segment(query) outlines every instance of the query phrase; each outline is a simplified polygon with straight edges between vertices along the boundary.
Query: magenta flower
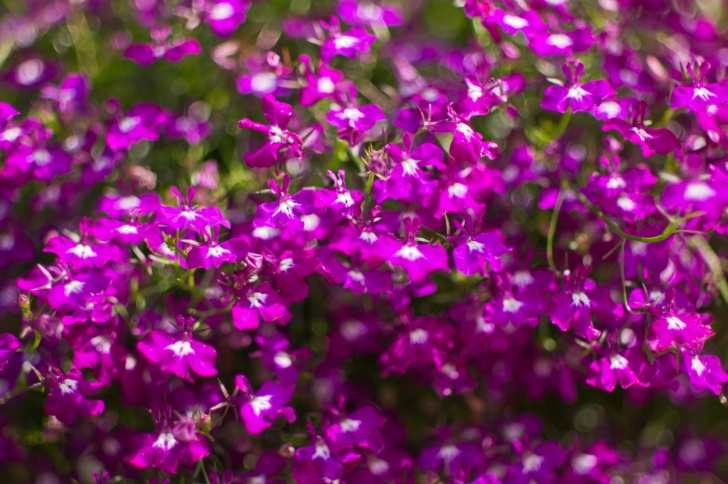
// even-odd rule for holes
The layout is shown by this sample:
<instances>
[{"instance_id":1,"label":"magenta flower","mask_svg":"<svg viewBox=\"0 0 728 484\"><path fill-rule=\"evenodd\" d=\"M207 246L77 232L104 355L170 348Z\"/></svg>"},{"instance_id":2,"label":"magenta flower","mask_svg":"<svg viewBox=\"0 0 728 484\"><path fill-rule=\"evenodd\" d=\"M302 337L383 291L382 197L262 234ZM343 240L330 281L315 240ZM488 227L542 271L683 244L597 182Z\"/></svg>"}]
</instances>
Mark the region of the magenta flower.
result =
<instances>
[{"instance_id":1,"label":"magenta flower","mask_svg":"<svg viewBox=\"0 0 728 484\"><path fill-rule=\"evenodd\" d=\"M650 156L656 153L664 155L673 151L680 149L681 145L676 136L668 128L646 128L644 120L647 110L647 106L645 102L641 101L634 106L632 120L631 124L621 119L608 119L603 126L603 131L616 130L626 139L640 146L644 156Z\"/></svg>"},{"instance_id":2,"label":"magenta flower","mask_svg":"<svg viewBox=\"0 0 728 484\"><path fill-rule=\"evenodd\" d=\"M189 188L187 200L186 201L175 186L170 190L180 201L181 207L179 208L163 205L159 207L157 214L157 219L159 223L173 230L191 229L199 233L206 233L209 227L217 227L221 226L229 228L231 223L225 219L220 210L216 207L198 207L191 205L196 193L196 188Z\"/></svg>"},{"instance_id":3,"label":"magenta flower","mask_svg":"<svg viewBox=\"0 0 728 484\"><path fill-rule=\"evenodd\" d=\"M355 146L363 141L367 133L377 122L387 120L380 106L374 105L356 106L352 101L344 106L338 106L330 110L326 117L328 122L337 127L338 131L338 137L348 142L351 146ZM355 92L350 96L355 98Z\"/></svg>"},{"instance_id":4,"label":"magenta flower","mask_svg":"<svg viewBox=\"0 0 728 484\"><path fill-rule=\"evenodd\" d=\"M179 464L192 465L209 455L209 448L205 437L199 433L189 432L180 433L165 424L159 432L142 434L135 437L133 443L134 451L125 459L128 463L137 468L153 468L172 475L176 474Z\"/></svg>"},{"instance_id":5,"label":"magenta flower","mask_svg":"<svg viewBox=\"0 0 728 484\"><path fill-rule=\"evenodd\" d=\"M649 382L646 382L643 374L648 363L646 357L639 348L626 349L622 352L611 352L608 356L594 360L589 367L586 382L593 387L612 392L618 383L624 388L628 388L633 385L645 387L649 386Z\"/></svg>"},{"instance_id":6,"label":"magenta flower","mask_svg":"<svg viewBox=\"0 0 728 484\"><path fill-rule=\"evenodd\" d=\"M609 291L605 288L589 288L594 286L586 279L591 267L581 266L575 270L572 278L562 292L555 294L549 301L546 308L546 312L552 320L563 332L573 328L577 336L592 341L596 340L601 334L600 330L594 328L592 321L592 314L608 322L621 318L624 312L622 306L612 302Z\"/></svg>"},{"instance_id":7,"label":"magenta flower","mask_svg":"<svg viewBox=\"0 0 728 484\"><path fill-rule=\"evenodd\" d=\"M154 43L149 44L132 44L127 47L123 57L132 60L143 66L147 66L161 59L164 59L170 62L180 62L185 56L199 54L201 51L200 45L196 39L191 39L169 38L171 31L170 27L152 28L151 35Z\"/></svg>"},{"instance_id":8,"label":"magenta flower","mask_svg":"<svg viewBox=\"0 0 728 484\"><path fill-rule=\"evenodd\" d=\"M412 281L419 281L424 278L431 272L442 270L443 271L450 271L447 251L441 245L419 244L416 243L415 237L420 228L420 224L419 220L407 218L404 221L404 225L406 237L406 243L392 256L391 261L393 265L401 267Z\"/></svg>"},{"instance_id":9,"label":"magenta flower","mask_svg":"<svg viewBox=\"0 0 728 484\"><path fill-rule=\"evenodd\" d=\"M286 159L300 156L302 152L302 143L300 137L286 129L293 114L291 105L276 101L272 95L268 94L262 99L263 114L273 126L268 126L257 123L245 118L239 122L239 128L252 129L264 134L267 138L263 145L255 152L245 154L243 159L248 166L255 167L269 167L278 162L281 155Z\"/></svg>"},{"instance_id":10,"label":"magenta flower","mask_svg":"<svg viewBox=\"0 0 728 484\"><path fill-rule=\"evenodd\" d=\"M45 410L48 415L52 415L65 425L70 425L78 417L85 417L99 415L104 411L104 402L100 400L90 400L85 397L96 394L102 386L97 383L88 382L78 369L73 369L65 374L53 369L44 384L49 387L49 393L45 403Z\"/></svg>"},{"instance_id":11,"label":"magenta flower","mask_svg":"<svg viewBox=\"0 0 728 484\"><path fill-rule=\"evenodd\" d=\"M491 270L498 271L503 269L501 257L509 251L510 249L503 244L501 235L496 232L485 232L474 236L466 235L452 237L453 244L456 246L453 252L453 257L456 268L465 275L483 274L487 274L486 266Z\"/></svg>"},{"instance_id":12,"label":"magenta flower","mask_svg":"<svg viewBox=\"0 0 728 484\"><path fill-rule=\"evenodd\" d=\"M311 214L315 211L315 192L307 188L291 196L288 192L290 177L286 174L279 186L272 178L269 182L270 189L277 195L277 201L270 203L263 203L259 205L255 215L254 226L259 227L285 227L293 233L299 232L305 228L304 216Z\"/></svg>"},{"instance_id":13,"label":"magenta flower","mask_svg":"<svg viewBox=\"0 0 728 484\"><path fill-rule=\"evenodd\" d=\"M321 58L324 63L330 63L334 56L339 55L352 58L356 58L357 54L369 52L372 43L376 40L376 36L369 34L363 26L359 25L353 27L345 33L341 32L339 20L335 17L331 17L329 22L322 21L321 26L328 32L328 36L321 46Z\"/></svg>"},{"instance_id":14,"label":"magenta flower","mask_svg":"<svg viewBox=\"0 0 728 484\"><path fill-rule=\"evenodd\" d=\"M232 323L237 329L244 330L254 329L259 326L260 320L271 322L278 321L284 324L290 319L290 314L287 309L290 303L275 292L268 282L263 282L257 286L249 285L241 298L236 302L232 308Z\"/></svg>"},{"instance_id":15,"label":"magenta flower","mask_svg":"<svg viewBox=\"0 0 728 484\"><path fill-rule=\"evenodd\" d=\"M724 370L719 358L712 355L701 356L687 349L680 351L680 366L682 371L687 374L690 382L693 387L700 390L708 390L717 395L722 394L722 384L728 381L728 375Z\"/></svg>"},{"instance_id":16,"label":"magenta flower","mask_svg":"<svg viewBox=\"0 0 728 484\"><path fill-rule=\"evenodd\" d=\"M699 70L696 74L692 63L688 63L686 67L694 82L681 85L674 88L670 101L670 109L686 108L691 111L697 113L703 112L710 106L723 106L728 100L728 85L722 83L706 84L705 79L711 66L709 62L699 62L698 65Z\"/></svg>"},{"instance_id":17,"label":"magenta flower","mask_svg":"<svg viewBox=\"0 0 728 484\"><path fill-rule=\"evenodd\" d=\"M245 20L246 14L251 5L250 0L213 0L209 5L207 11L206 20L213 32L220 37L229 37Z\"/></svg>"},{"instance_id":18,"label":"magenta flower","mask_svg":"<svg viewBox=\"0 0 728 484\"><path fill-rule=\"evenodd\" d=\"M106 143L112 151L124 150L128 150L132 144L135 144L142 140L157 140L159 137L160 128L166 120L167 115L157 106L151 103L143 103L134 106L124 115L113 121L106 134Z\"/></svg>"},{"instance_id":19,"label":"magenta flower","mask_svg":"<svg viewBox=\"0 0 728 484\"><path fill-rule=\"evenodd\" d=\"M192 381L190 371L201 377L210 377L216 375L215 362L218 354L212 347L193 339L191 332L191 326L194 321L191 317L186 321L179 315L177 320L182 329L180 333L173 335L157 330L150 331L137 345L137 349L148 361L159 366L160 370L167 375L175 375L180 378Z\"/></svg>"},{"instance_id":20,"label":"magenta flower","mask_svg":"<svg viewBox=\"0 0 728 484\"><path fill-rule=\"evenodd\" d=\"M580 84L579 79L584 70L584 65L578 61L564 64L562 69L567 79L567 84L563 86L551 86L546 89L541 105L545 109L564 113L570 108L572 112L589 111L594 106L599 104L603 99L616 93L605 79L601 79Z\"/></svg>"},{"instance_id":21,"label":"magenta flower","mask_svg":"<svg viewBox=\"0 0 728 484\"><path fill-rule=\"evenodd\" d=\"M284 407L291 399L293 395L293 389L283 387L271 381L265 382L256 393L252 389L246 377L238 374L235 379L235 387L241 390L242 394L239 398L239 412L247 431L254 435L260 433L271 425L279 416L283 416L290 422L295 421L295 415L292 408Z\"/></svg>"}]
</instances>

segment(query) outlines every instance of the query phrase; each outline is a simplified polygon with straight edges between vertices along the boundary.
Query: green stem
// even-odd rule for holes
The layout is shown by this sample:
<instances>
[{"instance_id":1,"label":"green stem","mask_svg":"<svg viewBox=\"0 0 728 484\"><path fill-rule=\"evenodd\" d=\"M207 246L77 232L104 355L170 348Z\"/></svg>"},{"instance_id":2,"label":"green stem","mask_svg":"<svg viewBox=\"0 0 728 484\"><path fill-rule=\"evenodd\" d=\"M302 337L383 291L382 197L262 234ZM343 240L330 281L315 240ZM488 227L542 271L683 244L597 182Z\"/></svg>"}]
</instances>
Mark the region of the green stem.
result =
<instances>
[{"instance_id":1,"label":"green stem","mask_svg":"<svg viewBox=\"0 0 728 484\"><path fill-rule=\"evenodd\" d=\"M575 192L577 197L592 213L603 221L611 230L624 239L648 243L659 242L665 240L675 233L683 222L703 215L703 212L696 212L689 214L682 218L671 223L664 229L662 233L656 236L648 237L644 237L631 234L625 232L616 225L602 210L595 206L588 200L586 196L579 192Z\"/></svg>"},{"instance_id":2,"label":"green stem","mask_svg":"<svg viewBox=\"0 0 728 484\"><path fill-rule=\"evenodd\" d=\"M629 313L634 314L634 312L629 305L628 300L626 288L625 269L625 262L624 255L625 253L626 239L621 239L620 258L619 262L620 266L621 286L622 284L623 301L626 308Z\"/></svg>"},{"instance_id":3,"label":"green stem","mask_svg":"<svg viewBox=\"0 0 728 484\"><path fill-rule=\"evenodd\" d=\"M714 280L724 302L728 303L728 287L720 259L707 241L703 237L697 236L693 236L688 239L688 244L699 252L704 261L711 271Z\"/></svg>"},{"instance_id":4,"label":"green stem","mask_svg":"<svg viewBox=\"0 0 728 484\"><path fill-rule=\"evenodd\" d=\"M558 217L564 200L565 192L565 188L561 188L551 217L547 238L547 259L549 267L553 272L558 273L558 270L555 264L553 254L553 245Z\"/></svg>"}]
</instances>

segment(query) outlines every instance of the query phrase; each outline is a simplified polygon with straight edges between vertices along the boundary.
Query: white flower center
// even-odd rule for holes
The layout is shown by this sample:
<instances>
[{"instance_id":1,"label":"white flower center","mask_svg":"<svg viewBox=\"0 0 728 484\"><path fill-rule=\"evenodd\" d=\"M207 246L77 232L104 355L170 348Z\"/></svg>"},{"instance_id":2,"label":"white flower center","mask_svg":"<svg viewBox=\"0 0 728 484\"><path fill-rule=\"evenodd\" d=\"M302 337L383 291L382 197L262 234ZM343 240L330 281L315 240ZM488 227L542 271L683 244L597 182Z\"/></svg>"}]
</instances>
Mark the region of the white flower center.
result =
<instances>
[{"instance_id":1,"label":"white flower center","mask_svg":"<svg viewBox=\"0 0 728 484\"><path fill-rule=\"evenodd\" d=\"M408 176L418 176L419 170L420 172L418 165L418 161L411 158L406 158L401 163L403 170L404 174Z\"/></svg>"},{"instance_id":2,"label":"white flower center","mask_svg":"<svg viewBox=\"0 0 728 484\"><path fill-rule=\"evenodd\" d=\"M438 452L438 457L442 459L447 462L450 462L462 452L454 445L446 445L442 446Z\"/></svg>"},{"instance_id":3,"label":"white flower center","mask_svg":"<svg viewBox=\"0 0 728 484\"><path fill-rule=\"evenodd\" d=\"M583 305L587 307L590 307L590 299L585 293L581 292L579 293L572 293L572 305L577 307Z\"/></svg>"},{"instance_id":4,"label":"white flower center","mask_svg":"<svg viewBox=\"0 0 728 484\"><path fill-rule=\"evenodd\" d=\"M423 344L427 342L429 336L426 330L419 328L414 330L409 333L409 339L410 343L415 344Z\"/></svg>"},{"instance_id":5,"label":"white flower center","mask_svg":"<svg viewBox=\"0 0 728 484\"><path fill-rule=\"evenodd\" d=\"M464 198L468 191L468 187L461 183L456 182L448 187L448 194L450 198L456 197L457 198Z\"/></svg>"},{"instance_id":6,"label":"white flower center","mask_svg":"<svg viewBox=\"0 0 728 484\"><path fill-rule=\"evenodd\" d=\"M369 231L364 231L359 236L360 240L366 241L370 244L374 244L378 239L377 235L373 232Z\"/></svg>"},{"instance_id":7,"label":"white flower center","mask_svg":"<svg viewBox=\"0 0 728 484\"><path fill-rule=\"evenodd\" d=\"M334 40L334 44L336 49L341 49L350 48L357 44L357 42L360 40L355 37L346 35L341 35Z\"/></svg>"},{"instance_id":8,"label":"white flower center","mask_svg":"<svg viewBox=\"0 0 728 484\"><path fill-rule=\"evenodd\" d=\"M627 185L626 184L625 180L620 176L614 176L609 178L609 180L606 185L608 189L614 189L623 188Z\"/></svg>"},{"instance_id":9,"label":"white flower center","mask_svg":"<svg viewBox=\"0 0 728 484\"><path fill-rule=\"evenodd\" d=\"M120 209L125 210L129 210L137 207L141 204L141 200L135 196L130 196L119 199L116 203L115 206Z\"/></svg>"},{"instance_id":10,"label":"white flower center","mask_svg":"<svg viewBox=\"0 0 728 484\"><path fill-rule=\"evenodd\" d=\"M42 75L45 68L43 63L37 59L32 59L22 63L17 69L16 78L19 83L23 85L30 85L37 81Z\"/></svg>"},{"instance_id":11,"label":"white flower center","mask_svg":"<svg viewBox=\"0 0 728 484\"><path fill-rule=\"evenodd\" d=\"M212 20L225 20L233 16L235 12L232 6L228 3L221 3L217 4L211 9L209 17Z\"/></svg>"},{"instance_id":12,"label":"white flower center","mask_svg":"<svg viewBox=\"0 0 728 484\"><path fill-rule=\"evenodd\" d=\"M473 252L473 251L482 253L484 250L485 245L475 240L468 240L466 244L471 252Z\"/></svg>"},{"instance_id":13,"label":"white flower center","mask_svg":"<svg viewBox=\"0 0 728 484\"><path fill-rule=\"evenodd\" d=\"M59 388L61 389L61 393L64 395L72 393L76 391L78 382L75 380L69 379L65 379L61 384L60 382Z\"/></svg>"},{"instance_id":14,"label":"white flower center","mask_svg":"<svg viewBox=\"0 0 728 484\"><path fill-rule=\"evenodd\" d=\"M363 273L357 270L352 270L348 272L348 275L350 279L359 283L363 283L365 280Z\"/></svg>"},{"instance_id":15,"label":"white flower center","mask_svg":"<svg viewBox=\"0 0 728 484\"><path fill-rule=\"evenodd\" d=\"M330 451L327 445L322 442L318 442L315 447L315 451L312 457L312 459L320 458L327 461L330 457Z\"/></svg>"},{"instance_id":16,"label":"white flower center","mask_svg":"<svg viewBox=\"0 0 728 484\"><path fill-rule=\"evenodd\" d=\"M517 287L522 288L532 284L536 281L529 271L523 270L518 272L514 273L511 279L511 283Z\"/></svg>"},{"instance_id":17,"label":"white flower center","mask_svg":"<svg viewBox=\"0 0 728 484\"><path fill-rule=\"evenodd\" d=\"M279 270L283 272L285 272L294 267L294 262L292 258L284 258L286 259L282 259L279 263Z\"/></svg>"},{"instance_id":18,"label":"white flower center","mask_svg":"<svg viewBox=\"0 0 728 484\"><path fill-rule=\"evenodd\" d=\"M338 193L337 196L335 203L338 203L343 205L348 208L354 205L354 201L349 191L345 191L347 192Z\"/></svg>"},{"instance_id":19,"label":"white flower center","mask_svg":"<svg viewBox=\"0 0 728 484\"><path fill-rule=\"evenodd\" d=\"M222 257L224 255L229 255L230 251L220 246L214 246L208 249L208 256L218 258Z\"/></svg>"},{"instance_id":20,"label":"white flower center","mask_svg":"<svg viewBox=\"0 0 728 484\"><path fill-rule=\"evenodd\" d=\"M686 328L686 324L680 319L674 316L670 316L666 318L668 325L668 329L673 330L682 330Z\"/></svg>"},{"instance_id":21,"label":"white flower center","mask_svg":"<svg viewBox=\"0 0 728 484\"><path fill-rule=\"evenodd\" d=\"M708 101L708 99L712 97L716 97L716 94L715 94L709 90L704 87L699 87L694 89L692 99L700 98L704 101Z\"/></svg>"},{"instance_id":22,"label":"white flower center","mask_svg":"<svg viewBox=\"0 0 728 484\"><path fill-rule=\"evenodd\" d=\"M133 129L140 124L142 118L135 116L131 117L126 117L122 118L118 125L119 129L122 133L128 133Z\"/></svg>"},{"instance_id":23,"label":"white flower center","mask_svg":"<svg viewBox=\"0 0 728 484\"><path fill-rule=\"evenodd\" d=\"M515 29L521 29L528 26L528 22L524 19L518 16L507 14L509 15L504 15L503 19L503 23Z\"/></svg>"},{"instance_id":24,"label":"white flower center","mask_svg":"<svg viewBox=\"0 0 728 484\"><path fill-rule=\"evenodd\" d=\"M189 341L178 341L165 347L165 349L171 350L175 355L180 357L185 356L190 354L194 354L194 350L192 349Z\"/></svg>"},{"instance_id":25,"label":"white flower center","mask_svg":"<svg viewBox=\"0 0 728 484\"><path fill-rule=\"evenodd\" d=\"M280 351L275 354L273 359L275 364L281 368L289 368L292 364L292 360L289 354L282 351Z\"/></svg>"},{"instance_id":26,"label":"white flower center","mask_svg":"<svg viewBox=\"0 0 728 484\"><path fill-rule=\"evenodd\" d=\"M29 160L33 163L38 166L44 166L48 164L51 160L51 154L47 150L42 148L38 148L29 156Z\"/></svg>"},{"instance_id":27,"label":"white flower center","mask_svg":"<svg viewBox=\"0 0 728 484\"><path fill-rule=\"evenodd\" d=\"M572 39L566 35L562 34L552 34L547 38L546 43L552 46L563 49L571 46L573 43Z\"/></svg>"},{"instance_id":28,"label":"white flower center","mask_svg":"<svg viewBox=\"0 0 728 484\"><path fill-rule=\"evenodd\" d=\"M645 129L641 128L634 127L633 129L632 127L632 131L635 132L642 142L643 141L654 138L653 137L653 136L648 133L647 133Z\"/></svg>"},{"instance_id":29,"label":"white flower center","mask_svg":"<svg viewBox=\"0 0 728 484\"><path fill-rule=\"evenodd\" d=\"M572 463L574 470L577 474L582 475L589 473L596 465L598 461L597 457L591 454L580 454L573 459Z\"/></svg>"},{"instance_id":30,"label":"white flower center","mask_svg":"<svg viewBox=\"0 0 728 484\"><path fill-rule=\"evenodd\" d=\"M271 401L272 395L267 395L263 396L256 396L251 400L250 405L252 409L256 416L259 416L263 411L268 410L272 407Z\"/></svg>"},{"instance_id":31,"label":"white flower center","mask_svg":"<svg viewBox=\"0 0 728 484\"><path fill-rule=\"evenodd\" d=\"M357 431L360 427L362 422L359 420L357 420L346 418L341 420L339 424L342 432L353 432Z\"/></svg>"},{"instance_id":32,"label":"white flower center","mask_svg":"<svg viewBox=\"0 0 728 484\"><path fill-rule=\"evenodd\" d=\"M326 94L330 94L335 92L335 85L330 77L323 77L318 79L317 84L317 90L322 93Z\"/></svg>"},{"instance_id":33,"label":"white flower center","mask_svg":"<svg viewBox=\"0 0 728 484\"><path fill-rule=\"evenodd\" d=\"M399 250L395 255L401 257L410 261L414 261L418 259L424 258L424 256L417 247L408 245L406 245Z\"/></svg>"},{"instance_id":34,"label":"white flower center","mask_svg":"<svg viewBox=\"0 0 728 484\"><path fill-rule=\"evenodd\" d=\"M279 213L283 213L286 217L291 218L293 217L293 209L300 205L291 199L287 199L279 204L278 208L275 210L274 215L276 215Z\"/></svg>"},{"instance_id":35,"label":"white flower center","mask_svg":"<svg viewBox=\"0 0 728 484\"><path fill-rule=\"evenodd\" d=\"M617 205L623 210L627 212L630 212L634 210L636 206L635 202L631 199L625 196L620 196L617 201Z\"/></svg>"},{"instance_id":36,"label":"white flower center","mask_svg":"<svg viewBox=\"0 0 728 484\"><path fill-rule=\"evenodd\" d=\"M277 85L277 77L275 74L266 72L259 72L254 75L251 79L251 87L252 91L262 93L270 93L274 91Z\"/></svg>"},{"instance_id":37,"label":"white flower center","mask_svg":"<svg viewBox=\"0 0 728 484\"><path fill-rule=\"evenodd\" d=\"M697 355L695 356L694 356L692 360L691 365L692 370L696 372L698 376L702 376L702 375L706 368L702 361L701 361Z\"/></svg>"},{"instance_id":38,"label":"white flower center","mask_svg":"<svg viewBox=\"0 0 728 484\"><path fill-rule=\"evenodd\" d=\"M575 99L576 101L580 101L586 96L590 94L582 88L582 87L578 85L573 85L575 86L570 87L567 93L566 98L571 99Z\"/></svg>"},{"instance_id":39,"label":"white flower center","mask_svg":"<svg viewBox=\"0 0 728 484\"><path fill-rule=\"evenodd\" d=\"M385 460L376 458L372 458L368 463L368 468L372 474L377 475L381 475L385 473L389 470L390 466Z\"/></svg>"},{"instance_id":40,"label":"white flower center","mask_svg":"<svg viewBox=\"0 0 728 484\"><path fill-rule=\"evenodd\" d=\"M249 296L248 299L252 307L257 308L258 308L262 307L262 303L265 303L266 299L267 299L268 295L263 293L257 292L256 292Z\"/></svg>"},{"instance_id":41,"label":"white flower center","mask_svg":"<svg viewBox=\"0 0 728 484\"><path fill-rule=\"evenodd\" d=\"M513 298L505 298L503 301L503 311L506 312L513 313L518 312L524 303Z\"/></svg>"},{"instance_id":42,"label":"white flower center","mask_svg":"<svg viewBox=\"0 0 728 484\"><path fill-rule=\"evenodd\" d=\"M71 248L66 251L67 254L72 254L82 259L86 259L98 256L89 245L79 244Z\"/></svg>"},{"instance_id":43,"label":"white flower center","mask_svg":"<svg viewBox=\"0 0 728 484\"><path fill-rule=\"evenodd\" d=\"M136 234L138 233L138 229L134 226L130 225L123 225L117 228L117 232L121 234Z\"/></svg>"},{"instance_id":44,"label":"white flower center","mask_svg":"<svg viewBox=\"0 0 728 484\"><path fill-rule=\"evenodd\" d=\"M624 356L617 354L610 357L609 362L610 360L610 368L620 370L627 368L629 362Z\"/></svg>"},{"instance_id":45,"label":"white flower center","mask_svg":"<svg viewBox=\"0 0 728 484\"><path fill-rule=\"evenodd\" d=\"M544 459L544 457L533 454L529 454L523 461L523 472L526 473L537 471L540 469Z\"/></svg>"},{"instance_id":46,"label":"white flower center","mask_svg":"<svg viewBox=\"0 0 728 484\"><path fill-rule=\"evenodd\" d=\"M686 189L684 194L684 198L688 200L703 201L707 200L715 196L716 193L711 187L704 183L690 183Z\"/></svg>"},{"instance_id":47,"label":"white flower center","mask_svg":"<svg viewBox=\"0 0 728 484\"><path fill-rule=\"evenodd\" d=\"M157 439L152 446L155 448L160 448L166 451L168 451L174 447L177 443L177 442L172 433L165 432L167 433L160 433Z\"/></svg>"}]
</instances>

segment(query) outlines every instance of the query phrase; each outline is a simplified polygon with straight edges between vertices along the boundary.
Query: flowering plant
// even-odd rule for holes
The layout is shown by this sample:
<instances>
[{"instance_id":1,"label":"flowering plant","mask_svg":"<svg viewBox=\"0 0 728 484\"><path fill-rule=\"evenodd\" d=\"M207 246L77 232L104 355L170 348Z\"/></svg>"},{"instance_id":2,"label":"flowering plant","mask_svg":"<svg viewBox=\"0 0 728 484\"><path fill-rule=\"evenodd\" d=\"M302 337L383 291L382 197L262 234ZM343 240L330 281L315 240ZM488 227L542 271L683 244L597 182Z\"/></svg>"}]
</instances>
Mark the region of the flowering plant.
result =
<instances>
[{"instance_id":1,"label":"flowering plant","mask_svg":"<svg viewBox=\"0 0 728 484\"><path fill-rule=\"evenodd\" d=\"M0 457L6 482L407 483L506 483L717 482L728 478L725 382L728 233L728 11L722 2L673 0L268 0L5 0L8 10L0 19Z\"/></svg>"}]
</instances>

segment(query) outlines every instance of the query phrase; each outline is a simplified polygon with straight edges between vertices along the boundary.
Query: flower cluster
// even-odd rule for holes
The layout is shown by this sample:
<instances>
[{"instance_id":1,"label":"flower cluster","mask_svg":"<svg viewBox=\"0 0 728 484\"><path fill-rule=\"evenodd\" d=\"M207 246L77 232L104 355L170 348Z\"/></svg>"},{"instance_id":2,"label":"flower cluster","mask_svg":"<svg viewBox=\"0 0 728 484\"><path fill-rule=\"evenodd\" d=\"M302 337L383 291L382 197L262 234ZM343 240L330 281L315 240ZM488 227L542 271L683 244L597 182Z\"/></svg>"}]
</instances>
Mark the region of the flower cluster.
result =
<instances>
[{"instance_id":1,"label":"flower cluster","mask_svg":"<svg viewBox=\"0 0 728 484\"><path fill-rule=\"evenodd\" d=\"M475 0L288 2L241 0L55 0L51 2L10 2L12 12L0 18L0 269L0 454L12 482L119 481L238 483L541 483L678 482L712 474L725 480L724 370L728 210L728 39L716 19L725 7L666 0Z\"/></svg>"}]
</instances>

